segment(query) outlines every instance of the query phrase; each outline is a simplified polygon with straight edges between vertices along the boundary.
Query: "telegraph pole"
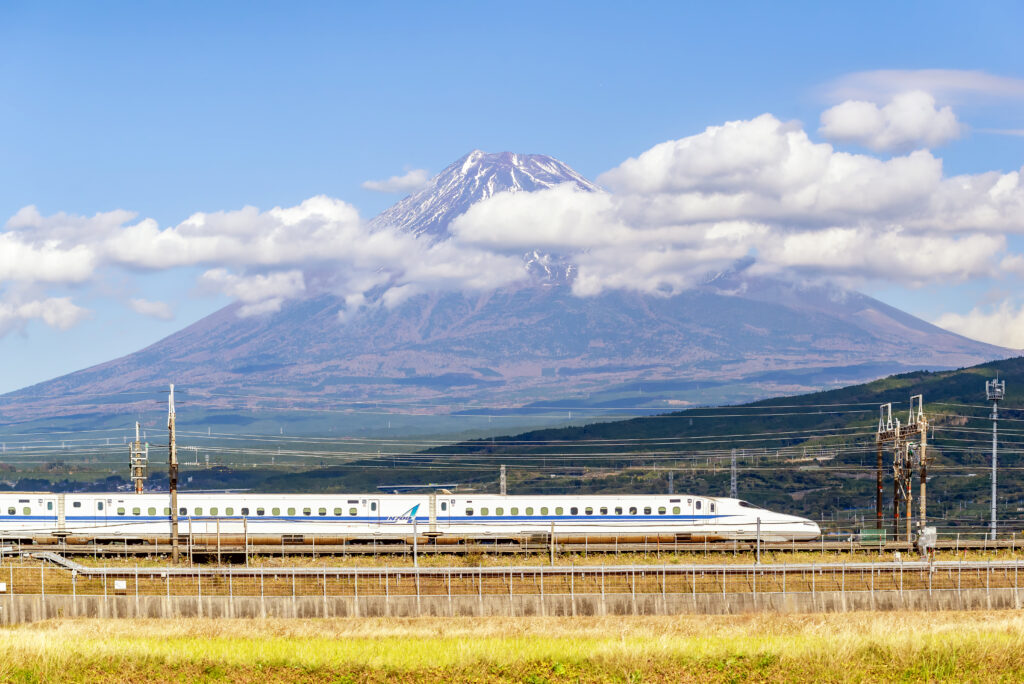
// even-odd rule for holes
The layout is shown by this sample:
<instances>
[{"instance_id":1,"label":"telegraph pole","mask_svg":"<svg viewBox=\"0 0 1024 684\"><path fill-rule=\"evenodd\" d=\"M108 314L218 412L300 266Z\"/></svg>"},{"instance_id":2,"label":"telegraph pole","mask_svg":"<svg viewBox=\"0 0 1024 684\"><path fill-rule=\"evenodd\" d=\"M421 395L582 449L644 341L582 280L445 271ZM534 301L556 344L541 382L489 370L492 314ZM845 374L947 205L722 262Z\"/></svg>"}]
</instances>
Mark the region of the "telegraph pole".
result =
<instances>
[{"instance_id":1,"label":"telegraph pole","mask_svg":"<svg viewBox=\"0 0 1024 684\"><path fill-rule=\"evenodd\" d=\"M500 467L500 492L501 496L506 496L507 492L506 467L503 463Z\"/></svg>"},{"instance_id":2,"label":"telegraph pole","mask_svg":"<svg viewBox=\"0 0 1024 684\"><path fill-rule=\"evenodd\" d=\"M991 539L995 542L997 533L997 434L998 412L998 402L1004 398L1005 392L1005 381L997 380L986 381L986 395L988 400L992 402L993 408L991 416L992 422L992 452L991 501Z\"/></svg>"},{"instance_id":3,"label":"telegraph pole","mask_svg":"<svg viewBox=\"0 0 1024 684\"><path fill-rule=\"evenodd\" d=\"M177 563L179 559L178 516L177 494L178 466L176 442L174 395L174 385L170 384L170 389L168 409L169 451L169 484L171 515L172 562Z\"/></svg>"}]
</instances>

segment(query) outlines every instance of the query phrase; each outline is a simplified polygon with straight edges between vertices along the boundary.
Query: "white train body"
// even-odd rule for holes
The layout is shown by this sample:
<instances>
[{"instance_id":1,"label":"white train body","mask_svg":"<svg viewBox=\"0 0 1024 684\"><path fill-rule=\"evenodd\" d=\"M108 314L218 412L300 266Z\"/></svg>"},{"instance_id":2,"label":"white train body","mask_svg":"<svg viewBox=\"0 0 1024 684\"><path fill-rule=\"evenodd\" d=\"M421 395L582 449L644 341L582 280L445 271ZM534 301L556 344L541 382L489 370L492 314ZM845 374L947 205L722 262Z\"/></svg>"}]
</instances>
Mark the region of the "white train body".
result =
<instances>
[{"instance_id":1,"label":"white train body","mask_svg":"<svg viewBox=\"0 0 1024 684\"><path fill-rule=\"evenodd\" d=\"M501 538L554 534L559 537L617 538L729 539L775 541L808 540L820 536L819 526L811 520L766 510L737 499L688 495L501 495L464 493L334 494L182 493L178 495L179 535L228 538L245 536L248 540L305 542L338 539L397 539L426 534L442 540ZM0 538L41 539L65 538L71 541L122 539L153 540L169 539L171 530L169 494L9 492L0 494Z\"/></svg>"}]
</instances>

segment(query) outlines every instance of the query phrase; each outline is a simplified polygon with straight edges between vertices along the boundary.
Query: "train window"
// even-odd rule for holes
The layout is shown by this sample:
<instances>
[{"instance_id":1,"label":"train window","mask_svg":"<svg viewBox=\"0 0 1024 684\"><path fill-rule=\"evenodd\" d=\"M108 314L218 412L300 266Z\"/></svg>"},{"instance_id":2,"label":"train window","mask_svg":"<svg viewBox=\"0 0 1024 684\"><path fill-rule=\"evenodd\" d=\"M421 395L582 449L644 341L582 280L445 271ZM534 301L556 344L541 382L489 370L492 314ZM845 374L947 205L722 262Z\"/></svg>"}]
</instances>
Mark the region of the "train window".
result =
<instances>
[{"instance_id":1,"label":"train window","mask_svg":"<svg viewBox=\"0 0 1024 684\"><path fill-rule=\"evenodd\" d=\"M81 503L80 501L76 501L71 505L75 508L80 508L82 504Z\"/></svg>"},{"instance_id":2,"label":"train window","mask_svg":"<svg viewBox=\"0 0 1024 684\"><path fill-rule=\"evenodd\" d=\"M290 515L295 515L295 508L288 508L287 510L287 514Z\"/></svg>"},{"instance_id":3,"label":"train window","mask_svg":"<svg viewBox=\"0 0 1024 684\"><path fill-rule=\"evenodd\" d=\"M265 515L265 509L259 506L256 510L256 515L261 516Z\"/></svg>"},{"instance_id":4,"label":"train window","mask_svg":"<svg viewBox=\"0 0 1024 684\"><path fill-rule=\"evenodd\" d=\"M318 515L321 516L326 516L327 514L327 509L322 507L318 509Z\"/></svg>"},{"instance_id":5,"label":"train window","mask_svg":"<svg viewBox=\"0 0 1024 684\"><path fill-rule=\"evenodd\" d=\"M658 514L660 515L664 515L668 512L667 511L666 507L663 506L658 508Z\"/></svg>"},{"instance_id":6,"label":"train window","mask_svg":"<svg viewBox=\"0 0 1024 684\"><path fill-rule=\"evenodd\" d=\"M187 509L183 507L182 506L179 510L179 516L186 516L187 514Z\"/></svg>"},{"instance_id":7,"label":"train window","mask_svg":"<svg viewBox=\"0 0 1024 684\"><path fill-rule=\"evenodd\" d=\"M565 510L561 507L556 507L555 511L555 515L562 516Z\"/></svg>"},{"instance_id":8,"label":"train window","mask_svg":"<svg viewBox=\"0 0 1024 684\"><path fill-rule=\"evenodd\" d=\"M247 507L242 507L241 510L241 515L244 516L248 516L250 512L249 508Z\"/></svg>"},{"instance_id":9,"label":"train window","mask_svg":"<svg viewBox=\"0 0 1024 684\"><path fill-rule=\"evenodd\" d=\"M483 508L481 508L481 515L483 515L485 516L489 514L489 509L485 507Z\"/></svg>"},{"instance_id":10,"label":"train window","mask_svg":"<svg viewBox=\"0 0 1024 684\"><path fill-rule=\"evenodd\" d=\"M372 511L376 511L377 509L377 503L378 502L374 501L370 503L370 510Z\"/></svg>"},{"instance_id":11,"label":"train window","mask_svg":"<svg viewBox=\"0 0 1024 684\"><path fill-rule=\"evenodd\" d=\"M225 514L229 516L235 515L234 514L234 508L232 507L226 507L225 510Z\"/></svg>"},{"instance_id":12,"label":"train window","mask_svg":"<svg viewBox=\"0 0 1024 684\"><path fill-rule=\"evenodd\" d=\"M164 510L164 515L166 516L170 516L171 514L171 510L169 507L165 507Z\"/></svg>"},{"instance_id":13,"label":"train window","mask_svg":"<svg viewBox=\"0 0 1024 684\"><path fill-rule=\"evenodd\" d=\"M196 507L194 510L194 515L199 516L203 515L203 508L201 507Z\"/></svg>"},{"instance_id":14,"label":"train window","mask_svg":"<svg viewBox=\"0 0 1024 684\"><path fill-rule=\"evenodd\" d=\"M680 499L671 499L670 498L669 503L680 503Z\"/></svg>"},{"instance_id":15,"label":"train window","mask_svg":"<svg viewBox=\"0 0 1024 684\"><path fill-rule=\"evenodd\" d=\"M155 516L156 514L156 508L154 507L149 507L147 513L150 516Z\"/></svg>"},{"instance_id":16,"label":"train window","mask_svg":"<svg viewBox=\"0 0 1024 684\"><path fill-rule=\"evenodd\" d=\"M272 508L271 513L272 515L276 516L280 515L280 508L276 507Z\"/></svg>"},{"instance_id":17,"label":"train window","mask_svg":"<svg viewBox=\"0 0 1024 684\"><path fill-rule=\"evenodd\" d=\"M125 515L125 511L126 512L124 507L118 507L117 510L117 515Z\"/></svg>"},{"instance_id":18,"label":"train window","mask_svg":"<svg viewBox=\"0 0 1024 684\"><path fill-rule=\"evenodd\" d=\"M210 510L210 515L214 516L218 515L219 511L219 507L211 507Z\"/></svg>"},{"instance_id":19,"label":"train window","mask_svg":"<svg viewBox=\"0 0 1024 684\"><path fill-rule=\"evenodd\" d=\"M593 508L591 507L587 507L585 510L585 514L588 515L593 515Z\"/></svg>"},{"instance_id":20,"label":"train window","mask_svg":"<svg viewBox=\"0 0 1024 684\"><path fill-rule=\"evenodd\" d=\"M652 510L651 507L645 507L644 510L644 515L650 515Z\"/></svg>"},{"instance_id":21,"label":"train window","mask_svg":"<svg viewBox=\"0 0 1024 684\"><path fill-rule=\"evenodd\" d=\"M548 515L549 509L546 507L541 507L540 512L540 514L545 516Z\"/></svg>"},{"instance_id":22,"label":"train window","mask_svg":"<svg viewBox=\"0 0 1024 684\"><path fill-rule=\"evenodd\" d=\"M570 510L570 514L573 515L577 515L578 513L578 508L576 507L571 507Z\"/></svg>"},{"instance_id":23,"label":"train window","mask_svg":"<svg viewBox=\"0 0 1024 684\"><path fill-rule=\"evenodd\" d=\"M53 502L51 501L47 501L47 510L53 510Z\"/></svg>"},{"instance_id":24,"label":"train window","mask_svg":"<svg viewBox=\"0 0 1024 684\"><path fill-rule=\"evenodd\" d=\"M132 515L137 516L141 515L141 509L135 506L132 510Z\"/></svg>"},{"instance_id":25,"label":"train window","mask_svg":"<svg viewBox=\"0 0 1024 684\"><path fill-rule=\"evenodd\" d=\"M8 515L14 515L16 514L16 510L15 507L9 507L8 510Z\"/></svg>"},{"instance_id":26,"label":"train window","mask_svg":"<svg viewBox=\"0 0 1024 684\"><path fill-rule=\"evenodd\" d=\"M680 507L678 506L674 506L672 510L674 516L675 515L679 515L681 511Z\"/></svg>"},{"instance_id":27,"label":"train window","mask_svg":"<svg viewBox=\"0 0 1024 684\"><path fill-rule=\"evenodd\" d=\"M525 510L525 514L528 516L532 516L534 513L534 509L531 507L527 507Z\"/></svg>"},{"instance_id":28,"label":"train window","mask_svg":"<svg viewBox=\"0 0 1024 684\"><path fill-rule=\"evenodd\" d=\"M303 515L306 516L310 516L312 513L310 508L304 508L303 511Z\"/></svg>"},{"instance_id":29,"label":"train window","mask_svg":"<svg viewBox=\"0 0 1024 684\"><path fill-rule=\"evenodd\" d=\"M466 508L465 511L465 515L468 516L472 516L473 514L473 509L471 508Z\"/></svg>"},{"instance_id":30,"label":"train window","mask_svg":"<svg viewBox=\"0 0 1024 684\"><path fill-rule=\"evenodd\" d=\"M447 502L442 502L441 505L441 509L442 511L446 511L447 509Z\"/></svg>"},{"instance_id":31,"label":"train window","mask_svg":"<svg viewBox=\"0 0 1024 684\"><path fill-rule=\"evenodd\" d=\"M702 507L702 501L698 500L697 500L695 504L695 509L699 511Z\"/></svg>"},{"instance_id":32,"label":"train window","mask_svg":"<svg viewBox=\"0 0 1024 684\"><path fill-rule=\"evenodd\" d=\"M515 516L519 514L519 509L516 507L512 507L510 510L510 515L511 515Z\"/></svg>"},{"instance_id":33,"label":"train window","mask_svg":"<svg viewBox=\"0 0 1024 684\"><path fill-rule=\"evenodd\" d=\"M30 507L24 507L23 510L23 514L26 515L31 515L31 511Z\"/></svg>"},{"instance_id":34,"label":"train window","mask_svg":"<svg viewBox=\"0 0 1024 684\"><path fill-rule=\"evenodd\" d=\"M97 510L103 510L104 508L104 504L102 501L98 501L100 502L97 502Z\"/></svg>"},{"instance_id":35,"label":"train window","mask_svg":"<svg viewBox=\"0 0 1024 684\"><path fill-rule=\"evenodd\" d=\"M710 512L713 513L715 512L715 503L710 503Z\"/></svg>"},{"instance_id":36,"label":"train window","mask_svg":"<svg viewBox=\"0 0 1024 684\"><path fill-rule=\"evenodd\" d=\"M335 507L333 511L335 517L336 516L341 516L343 512L341 508Z\"/></svg>"},{"instance_id":37,"label":"train window","mask_svg":"<svg viewBox=\"0 0 1024 684\"><path fill-rule=\"evenodd\" d=\"M347 503L352 504L357 504L360 502L357 500L347 500Z\"/></svg>"},{"instance_id":38,"label":"train window","mask_svg":"<svg viewBox=\"0 0 1024 684\"><path fill-rule=\"evenodd\" d=\"M632 515L636 515L637 513L638 512L636 507L630 507L629 510L629 514Z\"/></svg>"},{"instance_id":39,"label":"train window","mask_svg":"<svg viewBox=\"0 0 1024 684\"><path fill-rule=\"evenodd\" d=\"M495 509L495 514L499 516L504 515L504 509L499 507Z\"/></svg>"},{"instance_id":40,"label":"train window","mask_svg":"<svg viewBox=\"0 0 1024 684\"><path fill-rule=\"evenodd\" d=\"M349 515L352 516L356 516L357 514L357 508L352 506L349 510Z\"/></svg>"},{"instance_id":41,"label":"train window","mask_svg":"<svg viewBox=\"0 0 1024 684\"><path fill-rule=\"evenodd\" d=\"M621 507L617 507L613 510L615 510L615 515L622 515L623 513L623 508Z\"/></svg>"},{"instance_id":42,"label":"train window","mask_svg":"<svg viewBox=\"0 0 1024 684\"><path fill-rule=\"evenodd\" d=\"M607 515L608 513L608 508L606 507L601 507L600 510L600 514L603 515Z\"/></svg>"}]
</instances>

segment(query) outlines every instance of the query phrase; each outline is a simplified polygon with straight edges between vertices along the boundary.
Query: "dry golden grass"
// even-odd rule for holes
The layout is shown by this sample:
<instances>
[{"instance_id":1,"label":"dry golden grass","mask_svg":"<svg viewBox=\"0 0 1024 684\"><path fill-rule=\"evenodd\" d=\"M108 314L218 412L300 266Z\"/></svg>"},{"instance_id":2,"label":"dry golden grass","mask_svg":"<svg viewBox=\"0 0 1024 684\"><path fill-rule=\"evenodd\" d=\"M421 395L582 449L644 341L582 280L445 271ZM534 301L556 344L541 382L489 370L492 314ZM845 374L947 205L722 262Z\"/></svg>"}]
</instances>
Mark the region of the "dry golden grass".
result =
<instances>
[{"instance_id":1,"label":"dry golden grass","mask_svg":"<svg viewBox=\"0 0 1024 684\"><path fill-rule=\"evenodd\" d=\"M1020 681L1024 676L1024 615L1007 611L979 613L862 613L801 616L777 615L578 618L445 618L313 620L59 620L0 630L0 678L4 681L435 681L726 681Z\"/></svg>"}]
</instances>

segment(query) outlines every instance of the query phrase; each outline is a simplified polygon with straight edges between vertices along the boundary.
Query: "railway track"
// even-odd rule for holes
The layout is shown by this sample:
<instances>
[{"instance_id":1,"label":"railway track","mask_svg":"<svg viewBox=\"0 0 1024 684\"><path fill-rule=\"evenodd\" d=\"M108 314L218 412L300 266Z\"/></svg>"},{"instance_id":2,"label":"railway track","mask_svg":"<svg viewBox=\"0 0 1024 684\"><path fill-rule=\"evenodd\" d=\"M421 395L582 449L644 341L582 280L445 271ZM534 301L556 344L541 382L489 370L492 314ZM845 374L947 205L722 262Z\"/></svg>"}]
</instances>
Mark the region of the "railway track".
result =
<instances>
[{"instance_id":1,"label":"railway track","mask_svg":"<svg viewBox=\"0 0 1024 684\"><path fill-rule=\"evenodd\" d=\"M708 555L750 553L757 550L757 542L670 542L654 539L644 542L602 542L598 543L517 541L503 542L468 541L456 544L409 543L402 540L373 540L339 544L292 543L258 544L218 543L209 539L191 543L185 538L180 546L181 551L195 558L261 556L300 557L389 555L393 556L474 555L513 556L527 554L623 554L702 553ZM67 556L119 557L145 557L166 555L172 550L169 544L126 540L122 542L94 544L5 544L2 552L8 554L51 552ZM871 553L901 553L916 554L916 548L910 542L889 542L882 545L864 545L849 541L760 543L761 552L783 553L815 552L856 555ZM996 540L980 539L941 539L935 544L938 551L1024 550L1024 541L1013 538Z\"/></svg>"}]
</instances>

